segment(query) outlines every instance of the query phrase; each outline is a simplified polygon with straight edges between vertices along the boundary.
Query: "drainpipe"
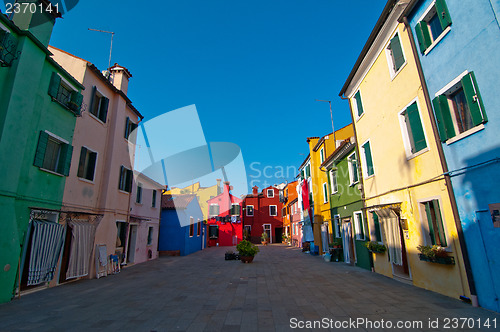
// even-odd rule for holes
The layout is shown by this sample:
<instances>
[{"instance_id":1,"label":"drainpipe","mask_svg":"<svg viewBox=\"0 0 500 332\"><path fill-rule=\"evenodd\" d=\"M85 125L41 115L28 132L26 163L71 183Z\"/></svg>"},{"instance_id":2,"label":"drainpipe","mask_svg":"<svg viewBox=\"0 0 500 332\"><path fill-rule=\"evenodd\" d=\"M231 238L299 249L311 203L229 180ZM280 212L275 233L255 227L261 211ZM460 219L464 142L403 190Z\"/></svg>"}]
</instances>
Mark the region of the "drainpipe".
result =
<instances>
[{"instance_id":1,"label":"drainpipe","mask_svg":"<svg viewBox=\"0 0 500 332\"><path fill-rule=\"evenodd\" d=\"M471 296L472 305L477 308L478 304L477 294L471 268L470 261L464 237L457 205L448 169L441 142L439 138L439 134L433 113L433 109L431 100L418 53L412 31L410 25L406 16L404 16L403 21L409 37L413 55L415 59L418 74L421 82L425 100L429 115L437 149L444 174L444 178L451 204L453 214L458 235L458 238L462 252L467 279Z\"/></svg>"}]
</instances>

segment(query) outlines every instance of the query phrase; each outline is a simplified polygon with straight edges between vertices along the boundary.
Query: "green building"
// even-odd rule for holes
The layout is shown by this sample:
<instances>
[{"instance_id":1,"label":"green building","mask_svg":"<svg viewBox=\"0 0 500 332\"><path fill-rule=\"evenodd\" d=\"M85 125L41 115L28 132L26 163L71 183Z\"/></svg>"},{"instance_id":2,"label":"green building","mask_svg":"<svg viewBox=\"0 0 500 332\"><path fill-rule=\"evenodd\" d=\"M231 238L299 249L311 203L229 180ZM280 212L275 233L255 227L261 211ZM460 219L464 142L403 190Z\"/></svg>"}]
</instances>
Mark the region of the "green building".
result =
<instances>
[{"instance_id":1,"label":"green building","mask_svg":"<svg viewBox=\"0 0 500 332\"><path fill-rule=\"evenodd\" d=\"M32 14L28 11L8 17L0 12L0 219L0 302L9 301L17 291L38 287L45 287L53 278L65 232L58 223L64 188L71 161L72 149L71 145L76 119L82 108L82 86L53 60L47 48L56 18L62 16L56 12L40 12ZM38 5L46 6L48 2L44 0L32 0Z\"/></svg>"},{"instance_id":2,"label":"green building","mask_svg":"<svg viewBox=\"0 0 500 332\"><path fill-rule=\"evenodd\" d=\"M342 252L338 251L333 256L334 260L342 260L347 263L367 269L371 269L370 254L364 244L369 240L368 229L366 223L366 217L364 214L362 197L360 189L359 172L356 149L356 145L353 138L344 141L336 149L323 163L321 167L325 167L328 173L328 180L330 188L330 202L332 221L332 232L333 242L342 243Z\"/></svg>"}]
</instances>

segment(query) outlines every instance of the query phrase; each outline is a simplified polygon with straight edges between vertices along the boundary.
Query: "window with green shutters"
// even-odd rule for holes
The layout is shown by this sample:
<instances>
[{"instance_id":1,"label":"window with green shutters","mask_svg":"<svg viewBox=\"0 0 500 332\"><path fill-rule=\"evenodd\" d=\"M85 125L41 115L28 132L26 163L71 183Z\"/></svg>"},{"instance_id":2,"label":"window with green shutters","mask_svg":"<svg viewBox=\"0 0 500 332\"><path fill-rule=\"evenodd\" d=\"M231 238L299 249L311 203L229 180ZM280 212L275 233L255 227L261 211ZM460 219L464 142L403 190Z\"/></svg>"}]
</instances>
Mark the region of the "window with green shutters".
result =
<instances>
[{"instance_id":1,"label":"window with green shutters","mask_svg":"<svg viewBox=\"0 0 500 332\"><path fill-rule=\"evenodd\" d=\"M80 115L83 101L83 95L79 92L75 90L63 82L63 81L60 75L53 71L50 82L48 93L52 100L57 102L64 107L72 112L76 115Z\"/></svg>"},{"instance_id":2,"label":"window with green shutters","mask_svg":"<svg viewBox=\"0 0 500 332\"><path fill-rule=\"evenodd\" d=\"M101 121L105 123L106 123L109 103L109 99L104 96L98 91L96 86L93 87L93 88L90 106L90 113L94 115L96 117Z\"/></svg>"},{"instance_id":3,"label":"window with green shutters","mask_svg":"<svg viewBox=\"0 0 500 332\"><path fill-rule=\"evenodd\" d=\"M365 173L366 177L368 177L374 175L374 169L372 155L371 150L370 143L369 141L362 145L363 154L366 166L365 169Z\"/></svg>"},{"instance_id":4,"label":"window with green shutters","mask_svg":"<svg viewBox=\"0 0 500 332\"><path fill-rule=\"evenodd\" d=\"M435 3L430 6L425 13L422 19L416 24L415 29L418 42L421 53L424 54L433 44L438 42L439 38L448 30L447 28L451 26L452 22L448 8L444 0L436 0Z\"/></svg>"},{"instance_id":5,"label":"window with green shutters","mask_svg":"<svg viewBox=\"0 0 500 332\"><path fill-rule=\"evenodd\" d=\"M456 83L444 93L436 96L433 100L433 105L441 141L444 142L458 135L466 132L488 121L483 102L481 97L476 79L474 73L470 72L455 79Z\"/></svg>"},{"instance_id":6,"label":"window with green shutters","mask_svg":"<svg viewBox=\"0 0 500 332\"><path fill-rule=\"evenodd\" d=\"M36 166L43 170L49 171L63 175L68 177L70 168L73 149L73 146L63 142L54 136L45 131L40 131L39 138L35 155L34 166Z\"/></svg>"},{"instance_id":7,"label":"window with green shutters","mask_svg":"<svg viewBox=\"0 0 500 332\"><path fill-rule=\"evenodd\" d=\"M94 180L95 169L97 158L97 153L92 151L85 147L82 147L81 149L79 162L77 174L78 177L86 179L90 181Z\"/></svg>"},{"instance_id":8,"label":"window with green shutters","mask_svg":"<svg viewBox=\"0 0 500 332\"><path fill-rule=\"evenodd\" d=\"M366 232L364 222L363 217L361 212L355 212L354 215L355 227L356 239L359 240L364 241Z\"/></svg>"},{"instance_id":9,"label":"window with green shutters","mask_svg":"<svg viewBox=\"0 0 500 332\"><path fill-rule=\"evenodd\" d=\"M416 100L400 113L403 125L402 124L403 136L406 142L405 141L405 146L407 150L407 157L412 155L421 151L427 147L424 131L418 107Z\"/></svg>"},{"instance_id":10,"label":"window with green shutters","mask_svg":"<svg viewBox=\"0 0 500 332\"><path fill-rule=\"evenodd\" d=\"M311 171L310 164L308 164L305 168L305 177L308 178L311 176Z\"/></svg>"},{"instance_id":11,"label":"window with green shutters","mask_svg":"<svg viewBox=\"0 0 500 332\"><path fill-rule=\"evenodd\" d=\"M356 155L354 152L353 154L349 155L347 159L348 161L348 168L350 183L352 185L358 182L359 182L359 173L357 160Z\"/></svg>"},{"instance_id":12,"label":"window with green shutters","mask_svg":"<svg viewBox=\"0 0 500 332\"><path fill-rule=\"evenodd\" d=\"M381 234L381 230L380 223L378 215L374 212L372 212L372 216L374 227L374 235L375 239L372 241L383 242L383 240Z\"/></svg>"},{"instance_id":13,"label":"window with green shutters","mask_svg":"<svg viewBox=\"0 0 500 332\"><path fill-rule=\"evenodd\" d=\"M125 130L124 138L129 139L130 134L139 126L133 122L128 116L126 119Z\"/></svg>"},{"instance_id":14,"label":"window with green shutters","mask_svg":"<svg viewBox=\"0 0 500 332\"><path fill-rule=\"evenodd\" d=\"M421 203L425 212L425 216L427 220L428 228L428 240L430 240L430 244L445 247L447 246L447 242L443 222L440 210L440 205L438 200L432 200L427 202Z\"/></svg>"},{"instance_id":15,"label":"window with green shutters","mask_svg":"<svg viewBox=\"0 0 500 332\"><path fill-rule=\"evenodd\" d=\"M398 71L402 68L406 61L404 55L399 35L397 32L388 44L386 51L388 55L391 77L394 77Z\"/></svg>"},{"instance_id":16,"label":"window with green shutters","mask_svg":"<svg viewBox=\"0 0 500 332\"><path fill-rule=\"evenodd\" d=\"M362 105L361 94L359 90L358 90L356 94L354 96L353 106L354 108L354 112L358 118L364 113L363 104Z\"/></svg>"}]
</instances>

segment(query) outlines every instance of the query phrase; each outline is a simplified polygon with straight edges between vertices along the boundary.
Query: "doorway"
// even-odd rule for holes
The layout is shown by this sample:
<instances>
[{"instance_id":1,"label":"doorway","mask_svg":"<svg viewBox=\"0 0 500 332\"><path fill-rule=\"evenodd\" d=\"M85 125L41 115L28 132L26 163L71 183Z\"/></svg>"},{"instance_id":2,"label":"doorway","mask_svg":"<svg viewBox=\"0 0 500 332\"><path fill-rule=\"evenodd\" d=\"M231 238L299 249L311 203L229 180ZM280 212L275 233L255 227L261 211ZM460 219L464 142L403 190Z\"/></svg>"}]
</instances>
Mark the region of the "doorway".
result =
<instances>
[{"instance_id":1,"label":"doorway","mask_svg":"<svg viewBox=\"0 0 500 332\"><path fill-rule=\"evenodd\" d=\"M344 262L354 266L355 261L355 257L354 244L352 228L351 217L346 218L342 219L342 238L344 258Z\"/></svg>"},{"instance_id":2,"label":"doorway","mask_svg":"<svg viewBox=\"0 0 500 332\"><path fill-rule=\"evenodd\" d=\"M128 242L127 255L126 254L127 260L126 258L127 263L134 263L135 259L137 232L138 226L136 225L131 224L130 227Z\"/></svg>"},{"instance_id":3,"label":"doorway","mask_svg":"<svg viewBox=\"0 0 500 332\"><path fill-rule=\"evenodd\" d=\"M280 243L282 242L282 238L283 228L275 228L276 243Z\"/></svg>"},{"instance_id":4,"label":"doorway","mask_svg":"<svg viewBox=\"0 0 500 332\"><path fill-rule=\"evenodd\" d=\"M272 239L271 224L264 224L263 227L263 231L268 234L268 239L269 243L273 243Z\"/></svg>"}]
</instances>

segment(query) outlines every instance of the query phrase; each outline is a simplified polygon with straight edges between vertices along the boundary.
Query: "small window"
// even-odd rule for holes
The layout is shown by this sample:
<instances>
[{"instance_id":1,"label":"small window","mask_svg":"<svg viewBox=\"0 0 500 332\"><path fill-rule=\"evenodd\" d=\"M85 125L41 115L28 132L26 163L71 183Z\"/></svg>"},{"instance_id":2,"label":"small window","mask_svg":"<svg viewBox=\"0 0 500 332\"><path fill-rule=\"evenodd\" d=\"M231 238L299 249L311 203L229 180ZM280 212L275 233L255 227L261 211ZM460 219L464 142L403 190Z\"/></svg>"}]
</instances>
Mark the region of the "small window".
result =
<instances>
[{"instance_id":1,"label":"small window","mask_svg":"<svg viewBox=\"0 0 500 332\"><path fill-rule=\"evenodd\" d=\"M201 236L202 228L202 221L201 223L200 219L198 219L197 226L197 235L198 237Z\"/></svg>"},{"instance_id":2,"label":"small window","mask_svg":"<svg viewBox=\"0 0 500 332\"><path fill-rule=\"evenodd\" d=\"M282 208L282 215L283 217L287 216L287 211L286 213L287 209L285 208L286 207Z\"/></svg>"},{"instance_id":3,"label":"small window","mask_svg":"<svg viewBox=\"0 0 500 332\"><path fill-rule=\"evenodd\" d=\"M416 101L411 104L407 108L400 112L400 121L402 125L402 131L405 148L407 157L412 155L427 148L427 145L420 115L418 107Z\"/></svg>"},{"instance_id":4,"label":"small window","mask_svg":"<svg viewBox=\"0 0 500 332\"><path fill-rule=\"evenodd\" d=\"M248 237L248 241L251 236L251 225L245 225L243 229L243 232L244 236Z\"/></svg>"},{"instance_id":5,"label":"small window","mask_svg":"<svg viewBox=\"0 0 500 332\"><path fill-rule=\"evenodd\" d=\"M324 148L321 148L320 153L320 161L321 165L323 163L325 159L324 154Z\"/></svg>"},{"instance_id":6,"label":"small window","mask_svg":"<svg viewBox=\"0 0 500 332\"><path fill-rule=\"evenodd\" d=\"M147 245L152 245L153 240L153 236L154 228L151 226L148 227L148 232Z\"/></svg>"},{"instance_id":7,"label":"small window","mask_svg":"<svg viewBox=\"0 0 500 332\"><path fill-rule=\"evenodd\" d=\"M474 72L463 74L452 82L452 86L443 93L434 97L433 104L441 140L444 141L466 132L488 121L483 103L475 77Z\"/></svg>"},{"instance_id":8,"label":"small window","mask_svg":"<svg viewBox=\"0 0 500 332\"><path fill-rule=\"evenodd\" d=\"M274 196L274 190L272 189L268 189L267 192L267 197L269 198L273 198Z\"/></svg>"},{"instance_id":9,"label":"small window","mask_svg":"<svg viewBox=\"0 0 500 332\"><path fill-rule=\"evenodd\" d=\"M119 189L120 190L131 193L129 192L131 192L133 176L132 170L129 169L123 166L122 165L120 169L119 186L118 185Z\"/></svg>"},{"instance_id":10,"label":"small window","mask_svg":"<svg viewBox=\"0 0 500 332\"><path fill-rule=\"evenodd\" d=\"M240 214L240 205L237 203L232 203L231 207L231 211L230 211L232 216L239 216Z\"/></svg>"},{"instance_id":11,"label":"small window","mask_svg":"<svg viewBox=\"0 0 500 332\"><path fill-rule=\"evenodd\" d=\"M358 90L356 94L355 93L354 98L352 101L353 107L353 111L357 118L361 117L362 114L363 116L364 111L362 102L361 98L361 94L359 90Z\"/></svg>"},{"instance_id":12,"label":"small window","mask_svg":"<svg viewBox=\"0 0 500 332\"><path fill-rule=\"evenodd\" d=\"M327 183L323 183L323 195L324 203L328 203L328 185Z\"/></svg>"},{"instance_id":13,"label":"small window","mask_svg":"<svg viewBox=\"0 0 500 332\"><path fill-rule=\"evenodd\" d=\"M439 41L440 37L444 34L447 29L452 23L450 14L445 1L443 0L436 0L436 2L428 9L423 18L419 21L415 27L416 35L421 53L424 54L428 49L430 50L431 46Z\"/></svg>"},{"instance_id":14,"label":"small window","mask_svg":"<svg viewBox=\"0 0 500 332\"><path fill-rule=\"evenodd\" d=\"M70 167L73 148L72 146L53 135L52 135L45 131L41 131L39 137L38 143L35 155L34 165L42 169L57 173L68 177Z\"/></svg>"},{"instance_id":15,"label":"small window","mask_svg":"<svg viewBox=\"0 0 500 332\"><path fill-rule=\"evenodd\" d=\"M331 170L330 173L330 181L332 194L334 194L338 192L337 172L337 170Z\"/></svg>"},{"instance_id":16,"label":"small window","mask_svg":"<svg viewBox=\"0 0 500 332\"><path fill-rule=\"evenodd\" d=\"M137 185L136 199L136 203L137 203L141 204L142 202L142 196L143 190L142 185L143 184L139 183Z\"/></svg>"},{"instance_id":17,"label":"small window","mask_svg":"<svg viewBox=\"0 0 500 332\"><path fill-rule=\"evenodd\" d=\"M372 176L374 173L374 169L372 155L371 150L370 143L368 140L366 143L362 145L363 156L364 158L364 162L366 166L364 172L366 177Z\"/></svg>"},{"instance_id":18,"label":"small window","mask_svg":"<svg viewBox=\"0 0 500 332\"><path fill-rule=\"evenodd\" d=\"M358 165L356 155L355 153L354 153L347 157L348 163L348 167L350 183L352 185L359 182L359 176Z\"/></svg>"},{"instance_id":19,"label":"small window","mask_svg":"<svg viewBox=\"0 0 500 332\"><path fill-rule=\"evenodd\" d=\"M194 236L194 218L192 217L190 217L189 233L189 236L192 237Z\"/></svg>"},{"instance_id":20,"label":"small window","mask_svg":"<svg viewBox=\"0 0 500 332\"><path fill-rule=\"evenodd\" d=\"M336 238L341 238L341 224L340 215L335 215L334 218L334 233Z\"/></svg>"},{"instance_id":21,"label":"small window","mask_svg":"<svg viewBox=\"0 0 500 332\"><path fill-rule=\"evenodd\" d=\"M154 190L152 192L152 207L155 208L156 208L157 192L158 191Z\"/></svg>"},{"instance_id":22,"label":"small window","mask_svg":"<svg viewBox=\"0 0 500 332\"><path fill-rule=\"evenodd\" d=\"M85 180L93 181L94 179L95 170L97 158L97 153L92 151L85 147L82 147L81 150L78 168L77 175L80 178L87 179Z\"/></svg>"},{"instance_id":23,"label":"small window","mask_svg":"<svg viewBox=\"0 0 500 332\"><path fill-rule=\"evenodd\" d=\"M209 228L209 238L212 239L218 239L219 235L219 229L217 225L210 225Z\"/></svg>"},{"instance_id":24,"label":"small window","mask_svg":"<svg viewBox=\"0 0 500 332\"><path fill-rule=\"evenodd\" d=\"M387 46L386 51L391 77L392 79L396 75L406 62L404 54L399 35L399 33L396 33Z\"/></svg>"},{"instance_id":25,"label":"small window","mask_svg":"<svg viewBox=\"0 0 500 332\"><path fill-rule=\"evenodd\" d=\"M247 205L246 208L246 216L254 216L254 206L252 205Z\"/></svg>"},{"instance_id":26,"label":"small window","mask_svg":"<svg viewBox=\"0 0 500 332\"><path fill-rule=\"evenodd\" d=\"M211 204L209 208L209 215L210 217L214 217L219 215L219 205L217 204Z\"/></svg>"},{"instance_id":27,"label":"small window","mask_svg":"<svg viewBox=\"0 0 500 332\"><path fill-rule=\"evenodd\" d=\"M80 115L83 99L83 95L69 86L67 82L62 80L61 76L55 72L53 72L50 81L48 94L52 97L52 100L57 102L74 113L76 115Z\"/></svg>"},{"instance_id":28,"label":"small window","mask_svg":"<svg viewBox=\"0 0 500 332\"><path fill-rule=\"evenodd\" d=\"M311 168L310 164L307 164L305 168L305 177L308 178L311 176Z\"/></svg>"},{"instance_id":29,"label":"small window","mask_svg":"<svg viewBox=\"0 0 500 332\"><path fill-rule=\"evenodd\" d=\"M277 206L275 205L270 205L269 208L269 215L272 216L277 216Z\"/></svg>"},{"instance_id":30,"label":"small window","mask_svg":"<svg viewBox=\"0 0 500 332\"><path fill-rule=\"evenodd\" d=\"M124 137L127 139L129 139L130 134L139 126L133 122L128 116L126 119L125 129L125 133Z\"/></svg>"},{"instance_id":31,"label":"small window","mask_svg":"<svg viewBox=\"0 0 500 332\"><path fill-rule=\"evenodd\" d=\"M427 220L428 230L428 235L427 240L430 240L430 244L439 246L443 247L447 247L447 242L443 223L441 215L439 201L437 200L427 201L429 202L420 203L425 212L425 216ZM429 243L429 241L426 242Z\"/></svg>"},{"instance_id":32,"label":"small window","mask_svg":"<svg viewBox=\"0 0 500 332\"><path fill-rule=\"evenodd\" d=\"M361 212L355 212L354 215L355 226L356 238L358 240L364 241L366 232L365 231L365 227L363 217Z\"/></svg>"},{"instance_id":33,"label":"small window","mask_svg":"<svg viewBox=\"0 0 500 332\"><path fill-rule=\"evenodd\" d=\"M379 218L377 214L375 212L371 212L373 222L374 230L374 237L373 241L382 242L383 240L381 235L381 231Z\"/></svg>"},{"instance_id":34,"label":"small window","mask_svg":"<svg viewBox=\"0 0 500 332\"><path fill-rule=\"evenodd\" d=\"M109 103L109 99L104 96L99 92L95 86L94 85L91 99L90 112L92 114L96 117L101 121L105 123L106 122Z\"/></svg>"}]
</instances>

